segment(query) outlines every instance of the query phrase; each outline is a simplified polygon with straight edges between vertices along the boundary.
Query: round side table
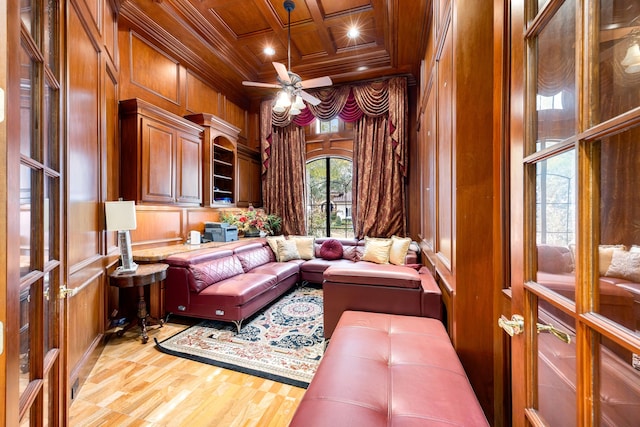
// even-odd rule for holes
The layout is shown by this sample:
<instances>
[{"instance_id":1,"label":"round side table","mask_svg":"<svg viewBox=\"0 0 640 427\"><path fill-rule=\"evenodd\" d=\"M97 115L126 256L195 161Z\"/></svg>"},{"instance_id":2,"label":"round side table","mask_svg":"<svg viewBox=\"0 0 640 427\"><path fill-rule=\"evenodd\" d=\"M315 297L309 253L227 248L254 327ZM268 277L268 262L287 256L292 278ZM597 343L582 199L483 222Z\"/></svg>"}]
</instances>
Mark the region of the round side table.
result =
<instances>
[{"instance_id":1,"label":"round side table","mask_svg":"<svg viewBox=\"0 0 640 427\"><path fill-rule=\"evenodd\" d=\"M109 275L109 281L111 286L115 286L119 288L124 288L137 287L139 300L138 301L137 319L135 319L123 329L117 332L117 336L122 336L124 332L139 323L141 330L142 344L148 342L147 327L148 324L158 324L161 328L164 322L160 319L156 319L150 316L147 310L144 293L144 287L157 282L163 281L166 277L167 264L157 263L153 264L140 264L135 272L119 272L117 270Z\"/></svg>"}]
</instances>

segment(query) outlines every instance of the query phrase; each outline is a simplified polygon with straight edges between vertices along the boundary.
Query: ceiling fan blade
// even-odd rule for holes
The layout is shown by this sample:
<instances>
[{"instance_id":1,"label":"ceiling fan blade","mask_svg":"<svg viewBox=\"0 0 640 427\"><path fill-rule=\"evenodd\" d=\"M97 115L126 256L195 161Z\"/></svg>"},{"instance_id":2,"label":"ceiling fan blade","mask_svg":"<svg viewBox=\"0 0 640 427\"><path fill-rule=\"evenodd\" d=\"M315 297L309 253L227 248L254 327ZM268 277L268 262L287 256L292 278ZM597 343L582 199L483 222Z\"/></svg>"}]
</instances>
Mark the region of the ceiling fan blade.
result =
<instances>
[{"instance_id":1,"label":"ceiling fan blade","mask_svg":"<svg viewBox=\"0 0 640 427\"><path fill-rule=\"evenodd\" d=\"M267 88L274 88L278 89L281 88L281 85L277 84L268 83L264 83L248 81L243 81L242 84L246 86L262 87Z\"/></svg>"},{"instance_id":2,"label":"ceiling fan blade","mask_svg":"<svg viewBox=\"0 0 640 427\"><path fill-rule=\"evenodd\" d=\"M290 83L291 81L286 66L280 63L276 62L272 62L273 65L276 70L279 77L283 82Z\"/></svg>"},{"instance_id":3,"label":"ceiling fan blade","mask_svg":"<svg viewBox=\"0 0 640 427\"><path fill-rule=\"evenodd\" d=\"M321 100L315 97L304 91L300 90L299 94L304 100L313 105L316 106L321 103Z\"/></svg>"},{"instance_id":4,"label":"ceiling fan blade","mask_svg":"<svg viewBox=\"0 0 640 427\"><path fill-rule=\"evenodd\" d=\"M330 77L326 76L324 77L316 78L302 81L299 83L301 87L309 89L310 88L322 87L326 86L330 86L332 85L332 81Z\"/></svg>"}]
</instances>

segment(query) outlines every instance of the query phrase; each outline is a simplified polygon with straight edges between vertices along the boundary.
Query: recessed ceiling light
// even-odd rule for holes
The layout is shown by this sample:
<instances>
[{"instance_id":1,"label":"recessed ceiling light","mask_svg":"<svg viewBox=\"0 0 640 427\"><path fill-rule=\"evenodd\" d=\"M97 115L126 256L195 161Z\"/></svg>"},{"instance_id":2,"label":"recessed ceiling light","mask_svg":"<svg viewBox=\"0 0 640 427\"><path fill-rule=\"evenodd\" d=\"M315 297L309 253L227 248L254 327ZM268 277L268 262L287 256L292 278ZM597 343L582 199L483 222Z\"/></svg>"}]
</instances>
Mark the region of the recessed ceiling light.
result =
<instances>
[{"instance_id":1,"label":"recessed ceiling light","mask_svg":"<svg viewBox=\"0 0 640 427\"><path fill-rule=\"evenodd\" d=\"M361 66L357 68L357 71L364 71L368 69L368 67L366 66Z\"/></svg>"},{"instance_id":2,"label":"recessed ceiling light","mask_svg":"<svg viewBox=\"0 0 640 427\"><path fill-rule=\"evenodd\" d=\"M352 27L348 30L347 35L348 37L353 39L358 37L360 33L357 27Z\"/></svg>"},{"instance_id":3,"label":"recessed ceiling light","mask_svg":"<svg viewBox=\"0 0 640 427\"><path fill-rule=\"evenodd\" d=\"M266 55L270 55L270 56L275 54L275 50L271 47L265 47L263 51Z\"/></svg>"}]
</instances>

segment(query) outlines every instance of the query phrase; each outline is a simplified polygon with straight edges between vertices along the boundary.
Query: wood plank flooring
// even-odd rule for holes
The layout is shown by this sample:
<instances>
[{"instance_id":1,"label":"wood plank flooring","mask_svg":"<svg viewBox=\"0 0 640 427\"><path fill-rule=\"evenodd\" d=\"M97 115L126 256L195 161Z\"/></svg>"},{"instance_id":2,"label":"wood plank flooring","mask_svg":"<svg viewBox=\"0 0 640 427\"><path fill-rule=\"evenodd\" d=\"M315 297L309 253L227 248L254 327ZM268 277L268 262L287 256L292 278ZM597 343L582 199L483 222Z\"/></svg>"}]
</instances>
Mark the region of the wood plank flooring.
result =
<instances>
[{"instance_id":1,"label":"wood plank flooring","mask_svg":"<svg viewBox=\"0 0 640 427\"><path fill-rule=\"evenodd\" d=\"M287 426L304 393L304 389L165 354L155 349L153 337L160 341L187 327L182 321L174 324L171 320L161 328L153 327L149 332L149 342L143 345L137 335L138 328L134 328L122 337L111 337L71 406L69 420L71 426L187 426L191 427L206 426L226 427L231 426L261 426L272 427Z\"/></svg>"}]
</instances>

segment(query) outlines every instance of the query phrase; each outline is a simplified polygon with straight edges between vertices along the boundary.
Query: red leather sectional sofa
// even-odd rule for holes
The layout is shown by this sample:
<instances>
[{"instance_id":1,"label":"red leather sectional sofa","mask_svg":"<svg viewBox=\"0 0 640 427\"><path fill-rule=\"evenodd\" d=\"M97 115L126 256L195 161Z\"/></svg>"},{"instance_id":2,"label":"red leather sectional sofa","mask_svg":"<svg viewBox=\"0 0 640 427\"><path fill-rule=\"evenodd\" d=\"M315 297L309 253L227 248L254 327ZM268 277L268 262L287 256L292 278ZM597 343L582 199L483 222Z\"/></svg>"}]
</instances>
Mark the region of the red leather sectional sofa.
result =
<instances>
[{"instance_id":1,"label":"red leather sectional sofa","mask_svg":"<svg viewBox=\"0 0 640 427\"><path fill-rule=\"evenodd\" d=\"M343 259L327 260L320 257L320 248L325 239L317 239L315 245L316 258L308 260L294 260L278 263L266 239L239 241L217 248L209 248L172 255L165 260L169 266L165 283L165 312L188 316L233 322L240 331L243 321L280 296L297 283L302 282L323 283L323 272L331 266L339 266L345 269L356 268L352 276L358 276L365 270L375 269L380 272L378 283L388 282L391 292L385 296L386 304L391 305L395 298L405 298L407 287L411 287L415 305L420 306L422 298L421 275L412 266L380 265L358 260L364 250L364 243L356 240L340 239L344 249ZM392 277L403 273L406 284L399 287L394 285ZM418 255L410 250L405 259L406 264L415 264ZM440 294L436 285L430 292L440 306ZM357 265L366 266L362 271L357 270ZM368 280L376 280L369 274ZM367 294L361 294L361 298L367 298ZM410 313L421 315L421 311Z\"/></svg>"}]
</instances>

